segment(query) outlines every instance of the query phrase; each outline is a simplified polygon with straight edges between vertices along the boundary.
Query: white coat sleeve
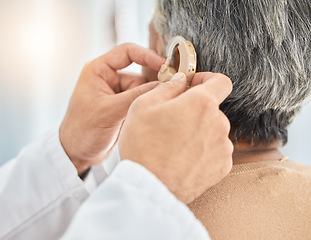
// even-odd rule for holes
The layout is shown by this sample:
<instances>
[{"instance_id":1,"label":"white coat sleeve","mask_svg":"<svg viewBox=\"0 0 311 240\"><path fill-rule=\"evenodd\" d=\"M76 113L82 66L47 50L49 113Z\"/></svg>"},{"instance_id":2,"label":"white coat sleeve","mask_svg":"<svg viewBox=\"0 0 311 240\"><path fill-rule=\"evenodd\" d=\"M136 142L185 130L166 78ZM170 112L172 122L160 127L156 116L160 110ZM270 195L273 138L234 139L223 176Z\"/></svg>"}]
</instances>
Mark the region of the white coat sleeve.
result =
<instances>
[{"instance_id":1,"label":"white coat sleeve","mask_svg":"<svg viewBox=\"0 0 311 240\"><path fill-rule=\"evenodd\" d=\"M57 128L40 139L23 149L17 157L6 164L0 169L0 239L40 239L51 240L59 239L67 228L73 216L89 194L84 182L78 176L76 170L64 151L60 143Z\"/></svg>"},{"instance_id":2,"label":"white coat sleeve","mask_svg":"<svg viewBox=\"0 0 311 240\"><path fill-rule=\"evenodd\" d=\"M110 176L96 190L79 210L72 223L62 240L104 239L117 240L125 239L142 240L176 239L181 240L194 240L209 239L207 231L201 223L195 217L188 207L181 202L167 189L165 185L150 172L142 166L129 160L125 160L118 164Z\"/></svg>"}]
</instances>

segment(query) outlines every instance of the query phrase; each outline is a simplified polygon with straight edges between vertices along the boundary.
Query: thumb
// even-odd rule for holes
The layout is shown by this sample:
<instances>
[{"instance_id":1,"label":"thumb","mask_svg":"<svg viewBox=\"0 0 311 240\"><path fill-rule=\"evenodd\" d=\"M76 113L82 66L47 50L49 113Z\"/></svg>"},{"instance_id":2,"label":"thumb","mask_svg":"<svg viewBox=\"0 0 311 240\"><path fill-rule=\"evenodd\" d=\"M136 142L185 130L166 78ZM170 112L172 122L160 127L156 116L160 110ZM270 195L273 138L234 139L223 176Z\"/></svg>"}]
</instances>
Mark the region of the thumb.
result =
<instances>
[{"instance_id":1,"label":"thumb","mask_svg":"<svg viewBox=\"0 0 311 240\"><path fill-rule=\"evenodd\" d=\"M123 92L112 96L110 97L115 98L111 101L116 108L118 108L118 116L123 119L126 115L130 106L135 99L141 95L153 89L158 85L158 81L153 81L139 86Z\"/></svg>"},{"instance_id":2,"label":"thumb","mask_svg":"<svg viewBox=\"0 0 311 240\"><path fill-rule=\"evenodd\" d=\"M159 103L167 101L176 97L185 92L186 88L187 79L184 73L176 73L172 78L171 80L160 84L159 86L143 96L150 103Z\"/></svg>"}]
</instances>

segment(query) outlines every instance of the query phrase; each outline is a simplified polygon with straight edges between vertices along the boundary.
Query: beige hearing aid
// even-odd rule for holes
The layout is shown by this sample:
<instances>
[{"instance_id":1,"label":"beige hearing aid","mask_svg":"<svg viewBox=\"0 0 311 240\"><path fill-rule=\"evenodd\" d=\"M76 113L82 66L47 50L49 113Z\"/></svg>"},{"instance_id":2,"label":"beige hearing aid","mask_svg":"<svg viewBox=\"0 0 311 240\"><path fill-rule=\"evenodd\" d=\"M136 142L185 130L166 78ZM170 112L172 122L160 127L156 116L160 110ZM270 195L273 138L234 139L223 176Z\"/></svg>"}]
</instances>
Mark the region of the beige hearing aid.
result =
<instances>
[{"instance_id":1,"label":"beige hearing aid","mask_svg":"<svg viewBox=\"0 0 311 240\"><path fill-rule=\"evenodd\" d=\"M172 38L168 44L166 53L167 57L166 63L162 65L160 70L158 73L158 80L161 82L165 82L170 80L176 72L177 68L179 70L177 72L181 72L185 73L187 80L187 86L190 87L191 85L192 79L196 71L196 67L197 59L195 49L193 45L190 41L186 41L183 37L179 36L175 36L177 37ZM175 60L176 58L175 54L177 54L177 49L179 54L179 59Z\"/></svg>"}]
</instances>

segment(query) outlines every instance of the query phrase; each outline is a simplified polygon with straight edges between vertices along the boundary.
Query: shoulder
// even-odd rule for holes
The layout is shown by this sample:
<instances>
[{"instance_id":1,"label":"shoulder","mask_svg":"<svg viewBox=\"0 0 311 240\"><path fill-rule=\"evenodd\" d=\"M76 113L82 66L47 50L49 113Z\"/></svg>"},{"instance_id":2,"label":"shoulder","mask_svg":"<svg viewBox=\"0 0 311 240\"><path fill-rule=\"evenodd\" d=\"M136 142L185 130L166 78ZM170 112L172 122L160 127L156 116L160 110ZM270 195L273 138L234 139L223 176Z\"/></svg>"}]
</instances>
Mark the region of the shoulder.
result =
<instances>
[{"instance_id":1,"label":"shoulder","mask_svg":"<svg viewBox=\"0 0 311 240\"><path fill-rule=\"evenodd\" d=\"M311 233L310 226L311 204L309 204L311 200L311 167L306 165L290 161L272 161L270 162L261 162L246 164L234 165L231 173L219 183L208 190L193 202L189 206L196 216L205 226L208 230L211 236L217 239L228 239L232 236L238 236L238 239L276 239L286 232L286 236L281 239L294 239L290 233L295 233L295 239L307 239L299 235L307 234L309 237ZM226 231L223 231L223 226L227 226Z\"/></svg>"},{"instance_id":2,"label":"shoulder","mask_svg":"<svg viewBox=\"0 0 311 240\"><path fill-rule=\"evenodd\" d=\"M288 161L279 162L275 162L267 165L267 169L266 170L262 170L262 172L267 172L267 171L274 172L275 172L278 177L279 175L279 178L275 178L275 180L284 181L297 181L297 184L301 184L304 183L310 185L311 183L311 166L297 162L295 162L287 160Z\"/></svg>"},{"instance_id":3,"label":"shoulder","mask_svg":"<svg viewBox=\"0 0 311 240\"><path fill-rule=\"evenodd\" d=\"M306 164L301 163L292 161L283 161L285 162L281 162L280 167L287 168L285 169L291 170L295 172L298 172L308 174L306 175L311 174L311 166Z\"/></svg>"},{"instance_id":4,"label":"shoulder","mask_svg":"<svg viewBox=\"0 0 311 240\"><path fill-rule=\"evenodd\" d=\"M208 190L205 194L211 196L223 197L237 199L246 198L246 199L272 195L270 196L297 196L306 194L303 198L307 198L311 200L311 191L307 191L311 188L311 166L287 160L288 161L282 161L260 162L238 165L234 165L229 175L218 184Z\"/></svg>"},{"instance_id":5,"label":"shoulder","mask_svg":"<svg viewBox=\"0 0 311 240\"><path fill-rule=\"evenodd\" d=\"M309 175L311 178L311 166L304 164L288 160L284 161L276 161L256 162L247 164L235 165L233 166L232 170L229 175L230 177L239 176L251 177L253 174L253 177L262 176L260 175L265 174L265 176L291 175L299 175L308 177Z\"/></svg>"}]
</instances>

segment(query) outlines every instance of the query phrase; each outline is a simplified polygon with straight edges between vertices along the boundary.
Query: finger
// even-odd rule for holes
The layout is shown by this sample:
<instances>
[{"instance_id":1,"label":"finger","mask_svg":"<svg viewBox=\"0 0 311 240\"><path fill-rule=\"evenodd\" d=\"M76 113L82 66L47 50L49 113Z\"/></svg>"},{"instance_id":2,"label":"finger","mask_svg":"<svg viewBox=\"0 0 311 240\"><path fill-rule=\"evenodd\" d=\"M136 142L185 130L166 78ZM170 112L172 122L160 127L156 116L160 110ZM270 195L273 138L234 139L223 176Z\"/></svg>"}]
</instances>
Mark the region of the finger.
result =
<instances>
[{"instance_id":1,"label":"finger","mask_svg":"<svg viewBox=\"0 0 311 240\"><path fill-rule=\"evenodd\" d=\"M229 77L219 73L215 74L207 73L202 73L197 75L196 83L197 82L201 82L202 84L196 86L190 89L189 92L202 91L210 97L210 98L215 100L217 104L221 103L228 97L232 90L232 83Z\"/></svg>"},{"instance_id":2,"label":"finger","mask_svg":"<svg viewBox=\"0 0 311 240\"><path fill-rule=\"evenodd\" d=\"M120 78L119 87L117 92L122 92L139 86L145 83L147 83L147 78L140 74L130 73L119 73Z\"/></svg>"},{"instance_id":3,"label":"finger","mask_svg":"<svg viewBox=\"0 0 311 240\"><path fill-rule=\"evenodd\" d=\"M142 66L146 66L158 71L163 63L164 65L164 60L153 51L154 50L144 48L132 43L128 43L117 46L109 52L102 56L97 59L101 62L106 64L113 69L116 70L122 69L128 66L134 62Z\"/></svg>"},{"instance_id":4,"label":"finger","mask_svg":"<svg viewBox=\"0 0 311 240\"><path fill-rule=\"evenodd\" d=\"M186 89L186 77L184 73L176 73L170 81L162 83L156 88L151 91L143 97L150 103L159 103L167 101L176 97L183 93Z\"/></svg>"},{"instance_id":5,"label":"finger","mask_svg":"<svg viewBox=\"0 0 311 240\"><path fill-rule=\"evenodd\" d=\"M218 73L208 72L199 72L195 74L192 80L191 87L193 87L197 85L201 84L209 79L216 75Z\"/></svg>"},{"instance_id":6,"label":"finger","mask_svg":"<svg viewBox=\"0 0 311 240\"><path fill-rule=\"evenodd\" d=\"M145 84L141 85L137 87L121 93L117 94L113 96L114 100L111 100L118 109L118 114L120 118L124 118L126 115L130 106L135 99L141 95L153 89L159 84L157 81L152 81L154 82L149 82Z\"/></svg>"}]
</instances>

